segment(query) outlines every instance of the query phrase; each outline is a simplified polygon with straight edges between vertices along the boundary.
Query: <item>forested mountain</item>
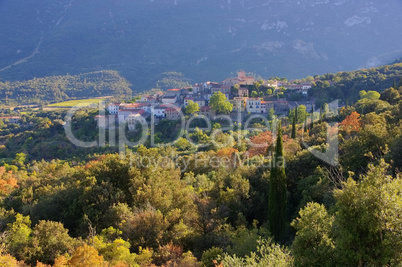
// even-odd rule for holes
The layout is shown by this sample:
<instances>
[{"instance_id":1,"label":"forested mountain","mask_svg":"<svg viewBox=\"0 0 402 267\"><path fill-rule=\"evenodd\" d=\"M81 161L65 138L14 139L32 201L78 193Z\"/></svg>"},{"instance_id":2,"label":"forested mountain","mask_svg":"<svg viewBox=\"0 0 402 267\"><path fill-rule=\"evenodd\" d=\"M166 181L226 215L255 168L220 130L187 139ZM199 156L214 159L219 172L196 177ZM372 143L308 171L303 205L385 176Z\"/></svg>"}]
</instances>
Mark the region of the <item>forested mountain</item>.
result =
<instances>
[{"instance_id":1,"label":"forested mountain","mask_svg":"<svg viewBox=\"0 0 402 267\"><path fill-rule=\"evenodd\" d=\"M39 103L45 101L53 102L74 99L105 96L112 96L119 95L120 97L131 96L132 92L129 82L118 74L117 71L107 71L102 71L75 75L51 76L24 81L12 81L0 82L0 98L4 101L8 101L25 104L34 103Z\"/></svg>"},{"instance_id":2,"label":"forested mountain","mask_svg":"<svg viewBox=\"0 0 402 267\"><path fill-rule=\"evenodd\" d=\"M160 74L170 71L181 72L187 77L195 81L214 80L219 81L224 79L234 70L241 68L257 73L265 77L275 76L300 78L308 75L370 67L390 62L402 54L400 46L402 35L401 29L402 17L401 13L402 3L397 0L386 1L342 0L333 1L311 0L290 1L248 0L143 0L134 1L122 0L115 1L99 0L81 1L67 0L21 1L5 0L0 2L0 76L4 80L22 80L53 75L77 74L106 69L118 70L140 91L154 87Z\"/></svg>"},{"instance_id":3,"label":"forested mountain","mask_svg":"<svg viewBox=\"0 0 402 267\"><path fill-rule=\"evenodd\" d=\"M320 79L323 81L317 81L309 92L309 96L317 99L318 106L322 106L324 103L328 103L335 100L340 100L346 103L355 103L359 98L359 92L362 90L369 90L381 92L390 87L393 86L397 88L402 85L402 63L396 63L391 65L386 65L375 68L363 69L355 71L347 72L330 73L319 76L315 76L316 79Z\"/></svg>"}]
</instances>

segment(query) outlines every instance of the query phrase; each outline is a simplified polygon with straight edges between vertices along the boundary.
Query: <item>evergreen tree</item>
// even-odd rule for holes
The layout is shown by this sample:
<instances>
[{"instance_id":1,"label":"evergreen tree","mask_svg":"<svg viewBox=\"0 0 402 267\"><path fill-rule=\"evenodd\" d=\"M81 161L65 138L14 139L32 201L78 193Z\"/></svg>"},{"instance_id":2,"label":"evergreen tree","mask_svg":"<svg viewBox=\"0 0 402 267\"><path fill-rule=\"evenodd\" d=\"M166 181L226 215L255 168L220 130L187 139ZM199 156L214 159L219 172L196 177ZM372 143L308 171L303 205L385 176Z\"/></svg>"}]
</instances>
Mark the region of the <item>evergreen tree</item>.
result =
<instances>
[{"instance_id":1,"label":"evergreen tree","mask_svg":"<svg viewBox=\"0 0 402 267\"><path fill-rule=\"evenodd\" d=\"M307 132L307 116L305 117L304 128L304 132Z\"/></svg>"},{"instance_id":2,"label":"evergreen tree","mask_svg":"<svg viewBox=\"0 0 402 267\"><path fill-rule=\"evenodd\" d=\"M314 126L314 108L311 114L311 118L310 127L311 130Z\"/></svg>"},{"instance_id":3,"label":"evergreen tree","mask_svg":"<svg viewBox=\"0 0 402 267\"><path fill-rule=\"evenodd\" d=\"M283 242L285 237L286 221L286 209L287 205L286 188L286 176L284 164L284 158L283 145L281 124L279 123L277 140L274 155L273 155L271 172L269 182L268 214L270 231L274 237L277 242Z\"/></svg>"},{"instance_id":4,"label":"evergreen tree","mask_svg":"<svg viewBox=\"0 0 402 267\"><path fill-rule=\"evenodd\" d=\"M393 81L393 87L394 89L398 89L397 83L395 79Z\"/></svg>"},{"instance_id":5,"label":"evergreen tree","mask_svg":"<svg viewBox=\"0 0 402 267\"><path fill-rule=\"evenodd\" d=\"M293 118L292 127L291 138L294 139L296 138L296 117L297 115L294 116ZM296 114L297 114L297 111L295 111L295 115Z\"/></svg>"},{"instance_id":6,"label":"evergreen tree","mask_svg":"<svg viewBox=\"0 0 402 267\"><path fill-rule=\"evenodd\" d=\"M319 114L319 123L322 123L322 107L320 107Z\"/></svg>"}]
</instances>

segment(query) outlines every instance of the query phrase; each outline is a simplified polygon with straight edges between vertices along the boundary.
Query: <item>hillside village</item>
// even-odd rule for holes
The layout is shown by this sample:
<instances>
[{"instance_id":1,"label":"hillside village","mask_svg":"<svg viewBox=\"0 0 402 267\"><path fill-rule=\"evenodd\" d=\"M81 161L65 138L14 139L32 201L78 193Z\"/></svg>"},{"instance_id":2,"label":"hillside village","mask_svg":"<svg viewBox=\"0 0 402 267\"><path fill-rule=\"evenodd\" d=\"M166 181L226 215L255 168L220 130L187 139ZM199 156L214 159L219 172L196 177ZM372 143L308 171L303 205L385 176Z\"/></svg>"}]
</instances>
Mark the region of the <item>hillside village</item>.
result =
<instances>
[{"instance_id":1,"label":"hillside village","mask_svg":"<svg viewBox=\"0 0 402 267\"><path fill-rule=\"evenodd\" d=\"M122 123L127 122L129 129L134 127L134 121L140 121L144 122L152 117L156 123L162 119L173 120L177 120L182 117L184 108L191 102L197 103L200 109L197 113L208 118L212 118L218 114L209 105L209 100L214 94L219 92L225 95L228 101L233 105L233 111L228 115L237 116L240 112L242 115L253 114L267 114L271 109L275 111L275 114L286 114L297 106L302 105L306 106L306 111L311 113L315 108L314 99L308 99L308 92L312 87L314 81L296 81L264 80L256 81L254 77L246 76L245 71L239 71L237 77L230 77L220 83L214 82L197 83L188 88L180 88L168 89L166 92L143 96L134 103L110 103L107 107L108 115L100 115L96 117L99 127L107 128L115 122ZM285 98L291 95L298 95L299 101L292 101ZM252 88L256 85L263 90L257 93Z\"/></svg>"}]
</instances>

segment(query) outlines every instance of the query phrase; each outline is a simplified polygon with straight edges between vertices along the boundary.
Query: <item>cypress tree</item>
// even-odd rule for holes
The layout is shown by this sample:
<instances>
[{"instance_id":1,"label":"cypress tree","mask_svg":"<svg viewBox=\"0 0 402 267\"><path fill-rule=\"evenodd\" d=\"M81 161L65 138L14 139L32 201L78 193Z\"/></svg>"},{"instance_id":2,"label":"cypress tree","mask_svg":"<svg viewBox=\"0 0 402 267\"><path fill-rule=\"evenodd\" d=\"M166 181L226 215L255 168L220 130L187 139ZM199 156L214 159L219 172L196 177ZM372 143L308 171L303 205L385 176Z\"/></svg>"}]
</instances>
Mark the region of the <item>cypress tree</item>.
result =
<instances>
[{"instance_id":1,"label":"cypress tree","mask_svg":"<svg viewBox=\"0 0 402 267\"><path fill-rule=\"evenodd\" d=\"M311 114L310 130L311 129L314 127L314 109Z\"/></svg>"},{"instance_id":2,"label":"cypress tree","mask_svg":"<svg viewBox=\"0 0 402 267\"><path fill-rule=\"evenodd\" d=\"M308 132L307 131L307 116L305 116L304 129L304 133Z\"/></svg>"},{"instance_id":3,"label":"cypress tree","mask_svg":"<svg viewBox=\"0 0 402 267\"><path fill-rule=\"evenodd\" d=\"M326 119L327 115L327 111L329 111L329 107L327 103L325 103L323 107L323 111L322 120L323 121Z\"/></svg>"},{"instance_id":4,"label":"cypress tree","mask_svg":"<svg viewBox=\"0 0 402 267\"><path fill-rule=\"evenodd\" d=\"M297 138L296 137L296 116L297 115L293 116L292 128L291 137L293 139ZM294 112L297 113L297 111Z\"/></svg>"},{"instance_id":5,"label":"cypress tree","mask_svg":"<svg viewBox=\"0 0 402 267\"><path fill-rule=\"evenodd\" d=\"M285 238L286 222L286 209L287 205L286 188L286 176L284 163L284 159L282 133L281 125L279 124L275 150L272 160L272 165L269 183L268 215L269 221L269 227L270 231L274 238L278 242L283 242Z\"/></svg>"},{"instance_id":6,"label":"cypress tree","mask_svg":"<svg viewBox=\"0 0 402 267\"><path fill-rule=\"evenodd\" d=\"M319 122L322 123L322 107L320 107L319 114Z\"/></svg>"},{"instance_id":7,"label":"cypress tree","mask_svg":"<svg viewBox=\"0 0 402 267\"><path fill-rule=\"evenodd\" d=\"M395 78L393 81L393 88L397 90L398 88Z\"/></svg>"}]
</instances>

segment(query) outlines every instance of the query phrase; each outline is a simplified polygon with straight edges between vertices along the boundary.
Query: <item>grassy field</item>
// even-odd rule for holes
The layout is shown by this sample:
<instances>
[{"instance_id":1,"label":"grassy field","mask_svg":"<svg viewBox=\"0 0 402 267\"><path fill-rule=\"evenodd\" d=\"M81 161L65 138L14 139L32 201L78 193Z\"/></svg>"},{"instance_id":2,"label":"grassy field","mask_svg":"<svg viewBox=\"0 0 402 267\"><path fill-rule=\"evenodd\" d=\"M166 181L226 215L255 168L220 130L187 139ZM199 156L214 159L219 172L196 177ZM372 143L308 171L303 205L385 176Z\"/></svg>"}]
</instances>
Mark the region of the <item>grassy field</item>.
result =
<instances>
[{"instance_id":1,"label":"grassy field","mask_svg":"<svg viewBox=\"0 0 402 267\"><path fill-rule=\"evenodd\" d=\"M69 101L61 102L48 105L48 107L66 107L83 106L88 106L92 104L96 104L105 100L104 98L95 98L93 99L74 100Z\"/></svg>"}]
</instances>

